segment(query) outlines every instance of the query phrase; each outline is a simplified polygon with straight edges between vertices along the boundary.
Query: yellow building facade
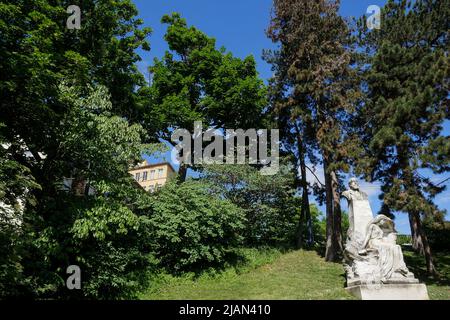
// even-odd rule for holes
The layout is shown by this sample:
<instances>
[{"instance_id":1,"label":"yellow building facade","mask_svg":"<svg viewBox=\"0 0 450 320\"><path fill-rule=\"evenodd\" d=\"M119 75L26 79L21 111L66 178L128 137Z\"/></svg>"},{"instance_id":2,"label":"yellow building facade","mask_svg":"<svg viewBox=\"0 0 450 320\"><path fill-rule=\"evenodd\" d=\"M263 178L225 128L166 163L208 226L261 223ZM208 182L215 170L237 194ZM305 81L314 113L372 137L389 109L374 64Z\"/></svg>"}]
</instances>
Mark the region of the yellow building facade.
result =
<instances>
[{"instance_id":1,"label":"yellow building facade","mask_svg":"<svg viewBox=\"0 0 450 320\"><path fill-rule=\"evenodd\" d=\"M153 192L163 185L171 178L176 175L176 171L173 168L169 163L149 164L146 160L144 162L129 171L129 172L140 186L145 190L149 192Z\"/></svg>"}]
</instances>

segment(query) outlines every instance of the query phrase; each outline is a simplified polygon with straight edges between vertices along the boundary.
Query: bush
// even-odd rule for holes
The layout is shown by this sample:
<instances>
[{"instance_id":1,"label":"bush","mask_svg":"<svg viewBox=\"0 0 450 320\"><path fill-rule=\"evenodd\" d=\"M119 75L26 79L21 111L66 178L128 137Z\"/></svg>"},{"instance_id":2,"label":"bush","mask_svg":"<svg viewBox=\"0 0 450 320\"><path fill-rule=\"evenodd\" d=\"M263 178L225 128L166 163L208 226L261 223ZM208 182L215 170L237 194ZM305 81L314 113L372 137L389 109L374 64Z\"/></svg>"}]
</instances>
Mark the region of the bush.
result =
<instances>
[{"instance_id":1,"label":"bush","mask_svg":"<svg viewBox=\"0 0 450 320\"><path fill-rule=\"evenodd\" d=\"M222 264L226 261L227 254L233 252L235 247L239 245L242 240L240 233L244 226L244 216L243 211L227 200L221 199L211 194L208 185L200 182L190 180L181 184L170 182L154 195L152 202L152 208L149 216L154 248L157 257L169 271L180 271L204 269L205 267Z\"/></svg>"},{"instance_id":2,"label":"bush","mask_svg":"<svg viewBox=\"0 0 450 320\"><path fill-rule=\"evenodd\" d=\"M137 293L148 285L149 276L155 271L157 262L151 251L151 239L148 232L147 217L139 214L139 208L133 208L133 211L125 205L108 198L97 198L90 208L84 208L75 215L76 219L69 230L73 242L73 247L63 250L67 252L74 251L71 255L73 263L80 266L82 273L82 297L102 299L135 298Z\"/></svg>"}]
</instances>

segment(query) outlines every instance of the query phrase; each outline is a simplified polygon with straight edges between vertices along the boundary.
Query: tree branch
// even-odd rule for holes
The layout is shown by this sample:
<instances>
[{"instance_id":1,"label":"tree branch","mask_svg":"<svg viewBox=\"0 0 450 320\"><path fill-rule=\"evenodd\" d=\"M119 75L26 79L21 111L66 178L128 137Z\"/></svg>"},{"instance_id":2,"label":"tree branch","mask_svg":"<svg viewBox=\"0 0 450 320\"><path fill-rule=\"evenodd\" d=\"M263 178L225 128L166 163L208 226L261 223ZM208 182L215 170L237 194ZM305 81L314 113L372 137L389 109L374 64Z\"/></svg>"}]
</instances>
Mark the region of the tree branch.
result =
<instances>
[{"instance_id":1,"label":"tree branch","mask_svg":"<svg viewBox=\"0 0 450 320\"><path fill-rule=\"evenodd\" d=\"M324 187L325 185L321 182L317 176L312 170L312 169L305 165L305 166L314 176L319 184L320 184Z\"/></svg>"}]
</instances>

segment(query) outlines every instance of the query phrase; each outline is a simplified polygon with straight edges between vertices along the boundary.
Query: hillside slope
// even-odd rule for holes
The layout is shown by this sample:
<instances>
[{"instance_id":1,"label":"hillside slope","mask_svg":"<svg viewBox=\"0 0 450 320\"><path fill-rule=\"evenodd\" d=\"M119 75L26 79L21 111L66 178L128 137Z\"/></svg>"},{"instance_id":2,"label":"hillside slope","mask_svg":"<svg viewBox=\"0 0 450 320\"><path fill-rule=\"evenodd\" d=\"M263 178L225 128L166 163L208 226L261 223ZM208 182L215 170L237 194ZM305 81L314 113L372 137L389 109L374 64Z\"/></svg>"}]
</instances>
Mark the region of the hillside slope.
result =
<instances>
[{"instance_id":1,"label":"hillside slope","mask_svg":"<svg viewBox=\"0 0 450 320\"><path fill-rule=\"evenodd\" d=\"M195 280L189 277L184 278L167 276L162 283L158 284L158 288L144 294L141 298L146 299L211 299L215 300L226 299L353 299L350 295L345 292L344 288L345 278L341 264L327 263L316 253L311 251L292 251L277 257L273 262L241 274L237 274L234 270L228 270L216 276L203 276Z\"/></svg>"},{"instance_id":2,"label":"hillside slope","mask_svg":"<svg viewBox=\"0 0 450 320\"><path fill-rule=\"evenodd\" d=\"M233 267L215 275L203 275L197 278L193 274L176 277L168 275L161 276L152 283L151 289L141 295L140 299L159 300L194 300L207 299L216 300L285 299L289 300L344 299L355 299L344 291L345 280L342 265L335 263L326 263L315 251L291 251L285 254L261 252L250 249L251 256L250 266L238 272ZM431 299L450 299L450 289L449 282L450 270L449 266L450 258L448 254L435 254L442 277L438 280L433 280L426 277L423 258L410 252L405 252L405 259L411 270L427 285L429 293Z\"/></svg>"}]
</instances>

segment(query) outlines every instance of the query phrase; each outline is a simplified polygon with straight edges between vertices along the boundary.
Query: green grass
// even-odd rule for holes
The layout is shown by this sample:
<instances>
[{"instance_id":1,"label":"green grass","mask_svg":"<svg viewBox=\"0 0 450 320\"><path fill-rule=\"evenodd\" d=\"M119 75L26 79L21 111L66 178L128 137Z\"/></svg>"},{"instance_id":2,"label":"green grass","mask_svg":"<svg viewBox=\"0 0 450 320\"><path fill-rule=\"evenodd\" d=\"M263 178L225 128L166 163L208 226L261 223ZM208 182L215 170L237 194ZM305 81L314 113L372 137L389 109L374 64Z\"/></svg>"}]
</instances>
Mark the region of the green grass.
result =
<instances>
[{"instance_id":1,"label":"green grass","mask_svg":"<svg viewBox=\"0 0 450 320\"><path fill-rule=\"evenodd\" d=\"M430 299L435 300L450 300L450 252L445 253L441 252L433 253L434 260L439 274L439 278L429 277L426 272L425 258L407 250L403 250L406 264L412 273L419 279L421 283L426 283Z\"/></svg>"},{"instance_id":2,"label":"green grass","mask_svg":"<svg viewBox=\"0 0 450 320\"><path fill-rule=\"evenodd\" d=\"M197 278L192 274L179 277L175 277L168 275L161 276L153 285L152 289L141 296L142 299L158 300L189 299L195 300L200 299L222 300L235 299L241 300L252 299L342 299L353 299L350 295L345 292L344 287L345 278L341 264L327 263L316 252L310 251L293 251L282 254L281 253L267 252L259 253L254 250L248 250L245 255L250 262L237 268L229 268L219 274L213 275L204 274Z\"/></svg>"},{"instance_id":3,"label":"green grass","mask_svg":"<svg viewBox=\"0 0 450 320\"><path fill-rule=\"evenodd\" d=\"M283 253L274 249L259 250L255 249L242 249L241 254L245 257L245 261L219 272L210 270L197 277L194 273L175 276L164 274L159 276L153 280L151 288L140 296L141 299L156 300L198 300L202 299L221 300L248 300L283 299L290 300L355 299L344 290L345 279L342 264L324 262L323 258L313 251L289 251ZM427 285L429 293L431 299L450 299L450 289L449 285L450 273L450 254L435 253L435 257L441 276L439 280L427 277L423 258L405 250L405 259L409 268Z\"/></svg>"}]
</instances>

